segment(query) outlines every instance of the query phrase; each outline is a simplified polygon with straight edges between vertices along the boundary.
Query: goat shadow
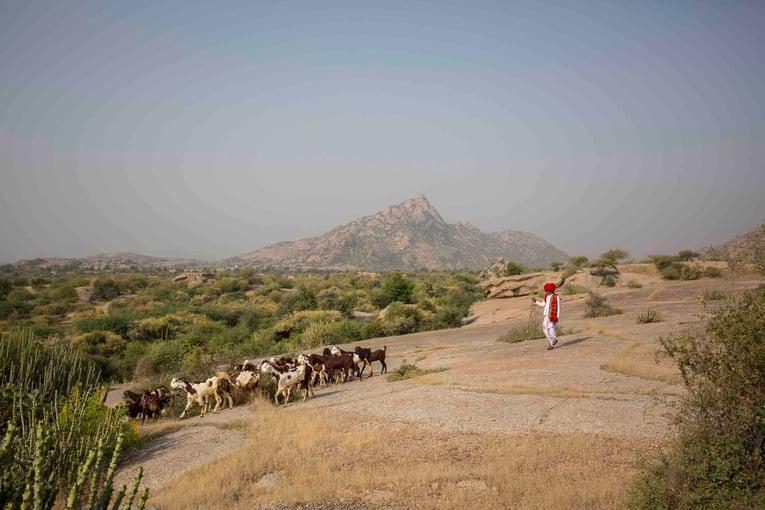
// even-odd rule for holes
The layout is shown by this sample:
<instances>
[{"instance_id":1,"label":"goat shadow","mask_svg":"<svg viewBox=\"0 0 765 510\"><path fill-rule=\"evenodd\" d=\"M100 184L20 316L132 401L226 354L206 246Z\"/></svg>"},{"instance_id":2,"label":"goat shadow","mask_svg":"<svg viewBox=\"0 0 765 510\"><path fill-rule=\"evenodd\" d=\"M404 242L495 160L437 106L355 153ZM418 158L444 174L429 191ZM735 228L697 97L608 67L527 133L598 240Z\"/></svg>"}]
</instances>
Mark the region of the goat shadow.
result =
<instances>
[{"instance_id":1,"label":"goat shadow","mask_svg":"<svg viewBox=\"0 0 765 510\"><path fill-rule=\"evenodd\" d=\"M322 398L324 397L333 395L341 392L338 390L328 391L324 392L323 390L320 394L315 388L315 397L310 397L309 400L313 398ZM348 383L343 383L346 384Z\"/></svg>"},{"instance_id":2,"label":"goat shadow","mask_svg":"<svg viewBox=\"0 0 765 510\"><path fill-rule=\"evenodd\" d=\"M564 347L572 346L579 343L583 342L593 337L591 337L585 336L587 337L582 337L572 340L564 342L560 342L560 345L556 346L557 349Z\"/></svg>"}]
</instances>

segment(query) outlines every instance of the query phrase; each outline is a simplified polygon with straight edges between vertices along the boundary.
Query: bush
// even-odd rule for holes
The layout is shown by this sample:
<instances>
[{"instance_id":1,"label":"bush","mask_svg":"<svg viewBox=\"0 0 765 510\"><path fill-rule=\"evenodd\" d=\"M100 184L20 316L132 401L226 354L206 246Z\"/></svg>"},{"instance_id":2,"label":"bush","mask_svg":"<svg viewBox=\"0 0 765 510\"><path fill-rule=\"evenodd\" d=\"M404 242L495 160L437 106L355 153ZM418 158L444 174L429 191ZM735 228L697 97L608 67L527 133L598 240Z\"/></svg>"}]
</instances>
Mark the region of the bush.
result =
<instances>
[{"instance_id":1,"label":"bush","mask_svg":"<svg viewBox=\"0 0 765 510\"><path fill-rule=\"evenodd\" d=\"M4 369L0 374L0 434L3 438L0 448L0 500L5 508L50 508L57 502L62 502L68 493L73 500L72 507L79 507L77 500L78 488L69 493L67 487L78 487L81 495L84 481L103 498L93 508L106 508L111 495L111 478L123 440L132 445L139 443L136 431L128 424L123 424L121 410L102 405L103 388L98 385L98 374L93 365L83 358L83 354L62 343L51 347L40 344L28 333L14 332L0 337L0 364ZM100 460L110 458L112 462L108 466Z\"/></svg>"},{"instance_id":2,"label":"bush","mask_svg":"<svg viewBox=\"0 0 765 510\"><path fill-rule=\"evenodd\" d=\"M175 340L154 343L150 346L146 354L138 361L135 372L135 375L139 377L156 376L173 373L179 371L182 365L183 358L189 350L182 342Z\"/></svg>"},{"instance_id":3,"label":"bush","mask_svg":"<svg viewBox=\"0 0 765 510\"><path fill-rule=\"evenodd\" d=\"M699 278L703 275L703 268L697 265L682 264L680 271L682 280L695 280Z\"/></svg>"},{"instance_id":4,"label":"bush","mask_svg":"<svg viewBox=\"0 0 765 510\"><path fill-rule=\"evenodd\" d=\"M612 276L608 275L607 275L602 278L602 279L600 283L601 286L610 287L614 287L616 284L616 282Z\"/></svg>"},{"instance_id":5,"label":"bush","mask_svg":"<svg viewBox=\"0 0 765 510\"><path fill-rule=\"evenodd\" d=\"M107 277L105 278L97 278L92 285L92 295L94 299L102 301L109 301L120 295L120 289L118 283L112 278Z\"/></svg>"},{"instance_id":6,"label":"bush","mask_svg":"<svg viewBox=\"0 0 765 510\"><path fill-rule=\"evenodd\" d=\"M529 326L517 326L512 328L500 337L499 341L510 343L516 343L535 339L544 338L544 332L538 327L533 327Z\"/></svg>"},{"instance_id":7,"label":"bush","mask_svg":"<svg viewBox=\"0 0 765 510\"><path fill-rule=\"evenodd\" d=\"M330 323L329 331L331 338L335 340L332 342L341 344L354 342L362 339L362 324L352 319L348 319L337 322Z\"/></svg>"},{"instance_id":8,"label":"bush","mask_svg":"<svg viewBox=\"0 0 765 510\"><path fill-rule=\"evenodd\" d=\"M131 317L124 315L107 315L90 318L86 318L75 320L73 324L74 330L84 333L96 331L110 331L126 338L127 338L128 326Z\"/></svg>"},{"instance_id":9,"label":"bush","mask_svg":"<svg viewBox=\"0 0 765 510\"><path fill-rule=\"evenodd\" d=\"M590 292L589 288L584 286L572 284L568 284L561 287L560 292L561 295L565 295L584 294Z\"/></svg>"},{"instance_id":10,"label":"bush","mask_svg":"<svg viewBox=\"0 0 765 510\"><path fill-rule=\"evenodd\" d=\"M703 294L703 299L706 301L713 301L720 300L724 299L727 295L725 291L718 289L704 289Z\"/></svg>"},{"instance_id":11,"label":"bush","mask_svg":"<svg viewBox=\"0 0 765 510\"><path fill-rule=\"evenodd\" d=\"M638 289L643 287L643 285L638 282L633 281L629 281L627 284L627 287L630 288L634 289Z\"/></svg>"},{"instance_id":12,"label":"bush","mask_svg":"<svg viewBox=\"0 0 765 510\"><path fill-rule=\"evenodd\" d=\"M418 331L422 318L422 313L416 308L411 306L407 306L399 302L394 302L387 308L387 312L384 318L380 319L380 323L386 336L404 335Z\"/></svg>"},{"instance_id":13,"label":"bush","mask_svg":"<svg viewBox=\"0 0 765 510\"><path fill-rule=\"evenodd\" d=\"M709 266L704 269L704 276L711 278L718 278L722 276L722 270L719 268L713 266Z\"/></svg>"},{"instance_id":14,"label":"bush","mask_svg":"<svg viewBox=\"0 0 765 510\"><path fill-rule=\"evenodd\" d=\"M394 273L384 282L381 289L385 303L381 308L395 301L407 304L411 302L414 290L414 284L406 278L400 273Z\"/></svg>"},{"instance_id":15,"label":"bush","mask_svg":"<svg viewBox=\"0 0 765 510\"><path fill-rule=\"evenodd\" d=\"M567 266L569 267L565 268L561 276L562 281L565 283L566 279L567 279L577 273L580 268L575 266Z\"/></svg>"},{"instance_id":16,"label":"bush","mask_svg":"<svg viewBox=\"0 0 765 510\"><path fill-rule=\"evenodd\" d=\"M649 255L648 259L653 263L660 272L667 268L671 266L679 260L676 256L668 255Z\"/></svg>"},{"instance_id":17,"label":"bush","mask_svg":"<svg viewBox=\"0 0 765 510\"><path fill-rule=\"evenodd\" d=\"M388 380L393 382L411 378L419 376L425 374L426 372L418 367L414 363L410 364L405 359L401 364L398 369L387 377Z\"/></svg>"},{"instance_id":18,"label":"bush","mask_svg":"<svg viewBox=\"0 0 765 510\"><path fill-rule=\"evenodd\" d=\"M527 268L521 264L511 261L507 261L503 276L511 276L515 275L524 274L527 272Z\"/></svg>"},{"instance_id":19,"label":"bush","mask_svg":"<svg viewBox=\"0 0 765 510\"><path fill-rule=\"evenodd\" d=\"M630 491L629 506L638 509L671 508L725 509L732 508L762 508L765 503L765 421L763 417L765 402L765 344L762 340L765 330L765 291L759 289L745 292L722 304L716 309L703 334L660 339L663 354L675 360L681 372L687 391L684 398L679 401L675 424L677 431L672 449L646 466Z\"/></svg>"},{"instance_id":20,"label":"bush","mask_svg":"<svg viewBox=\"0 0 765 510\"><path fill-rule=\"evenodd\" d=\"M297 291L281 297L279 304L278 315L286 315L297 311L314 310L318 308L318 300L316 294L305 286L301 285Z\"/></svg>"},{"instance_id":21,"label":"bush","mask_svg":"<svg viewBox=\"0 0 765 510\"><path fill-rule=\"evenodd\" d=\"M301 336L301 348L298 350L308 350L323 345L328 345L333 342L331 323L327 321L317 321L311 323L303 332Z\"/></svg>"},{"instance_id":22,"label":"bush","mask_svg":"<svg viewBox=\"0 0 765 510\"><path fill-rule=\"evenodd\" d=\"M621 314L622 310L613 307L608 304L606 299L600 295L594 292L590 292L589 296L585 303L585 317L591 318L608 316L612 315Z\"/></svg>"},{"instance_id":23,"label":"bush","mask_svg":"<svg viewBox=\"0 0 765 510\"><path fill-rule=\"evenodd\" d=\"M660 273L664 279L669 280L677 280L681 279L682 275L681 271L683 266L681 263L674 262L669 265L661 269Z\"/></svg>"},{"instance_id":24,"label":"bush","mask_svg":"<svg viewBox=\"0 0 765 510\"><path fill-rule=\"evenodd\" d=\"M637 323L642 324L656 322L660 320L657 313L654 309L648 309L640 310L637 314Z\"/></svg>"}]
</instances>

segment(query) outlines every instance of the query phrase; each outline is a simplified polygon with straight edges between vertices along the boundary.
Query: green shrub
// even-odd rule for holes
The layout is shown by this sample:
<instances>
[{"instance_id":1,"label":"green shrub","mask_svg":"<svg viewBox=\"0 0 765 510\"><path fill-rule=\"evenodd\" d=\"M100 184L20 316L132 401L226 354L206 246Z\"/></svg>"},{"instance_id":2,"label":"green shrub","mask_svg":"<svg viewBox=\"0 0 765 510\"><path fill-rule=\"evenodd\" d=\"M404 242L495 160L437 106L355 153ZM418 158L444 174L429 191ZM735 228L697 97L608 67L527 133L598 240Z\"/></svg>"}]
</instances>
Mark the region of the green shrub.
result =
<instances>
[{"instance_id":1,"label":"green shrub","mask_svg":"<svg viewBox=\"0 0 765 510\"><path fill-rule=\"evenodd\" d=\"M565 295L584 294L590 292L589 288L584 286L572 284L564 284L560 289L560 294Z\"/></svg>"},{"instance_id":2,"label":"green shrub","mask_svg":"<svg viewBox=\"0 0 765 510\"><path fill-rule=\"evenodd\" d=\"M332 330L331 323L327 321L315 321L308 325L303 332L301 336L301 346L300 351L307 350L323 345L328 345L334 341Z\"/></svg>"},{"instance_id":3,"label":"green shrub","mask_svg":"<svg viewBox=\"0 0 765 510\"><path fill-rule=\"evenodd\" d=\"M383 337L385 336L385 332L383 328L380 320L375 320L370 322L362 324L360 332L361 340Z\"/></svg>"},{"instance_id":4,"label":"green shrub","mask_svg":"<svg viewBox=\"0 0 765 510\"><path fill-rule=\"evenodd\" d=\"M340 344L355 342L362 339L362 324L352 319L347 319L337 322L333 322L329 324L329 332L332 342Z\"/></svg>"},{"instance_id":5,"label":"green shrub","mask_svg":"<svg viewBox=\"0 0 765 510\"><path fill-rule=\"evenodd\" d=\"M765 400L765 343L762 339L765 332L765 291L758 289L733 297L716 308L703 334L660 339L663 354L673 359L680 369L687 392L677 405L674 440L671 448L646 466L631 489L628 503L631 508L646 509L661 508L726 509L730 508L755 509L765 505Z\"/></svg>"},{"instance_id":6,"label":"green shrub","mask_svg":"<svg viewBox=\"0 0 765 510\"><path fill-rule=\"evenodd\" d=\"M92 284L92 295L94 299L101 301L109 301L120 295L120 288L117 282L111 277L96 278Z\"/></svg>"},{"instance_id":7,"label":"green shrub","mask_svg":"<svg viewBox=\"0 0 765 510\"><path fill-rule=\"evenodd\" d=\"M28 317L33 310L33 306L29 302L17 301L0 301L0 319L4 320L6 319Z\"/></svg>"},{"instance_id":8,"label":"green shrub","mask_svg":"<svg viewBox=\"0 0 765 510\"><path fill-rule=\"evenodd\" d=\"M400 273L394 273L386 279L381 288L385 303L385 304L380 307L382 308L395 301L407 304L407 303L411 303L415 285Z\"/></svg>"},{"instance_id":9,"label":"green shrub","mask_svg":"<svg viewBox=\"0 0 765 510\"><path fill-rule=\"evenodd\" d=\"M637 314L637 323L641 324L657 322L660 320L656 311L656 310L648 308L648 309L639 310Z\"/></svg>"},{"instance_id":10,"label":"green shrub","mask_svg":"<svg viewBox=\"0 0 765 510\"><path fill-rule=\"evenodd\" d=\"M134 373L138 377L156 376L176 372L180 370L184 357L190 349L182 342L177 340L169 340L151 344L147 352L138 362Z\"/></svg>"},{"instance_id":11,"label":"green shrub","mask_svg":"<svg viewBox=\"0 0 765 510\"><path fill-rule=\"evenodd\" d=\"M6 299L7 294L13 289L14 285L13 281L5 277L0 277L0 300Z\"/></svg>"},{"instance_id":12,"label":"green shrub","mask_svg":"<svg viewBox=\"0 0 765 510\"><path fill-rule=\"evenodd\" d=\"M98 385L98 374L92 363L87 362L82 353L63 343L49 346L38 343L28 332L14 332L0 336L0 363L5 368L0 374L0 433L4 437L0 450L0 464L3 468L0 478L0 498L5 508L28 508L34 498L34 508L48 508L65 497L68 487L90 482L90 495L103 496L93 508L105 508L111 496L111 478L123 439L132 445L139 442L136 431L128 424L123 424L120 409L104 406L101 401L104 389ZM113 462L107 466L97 464L94 472L83 468L97 453L99 460L111 458Z\"/></svg>"},{"instance_id":13,"label":"green shrub","mask_svg":"<svg viewBox=\"0 0 765 510\"><path fill-rule=\"evenodd\" d=\"M630 281L627 283L627 287L630 288L634 289L638 289L643 287L643 285L638 282L634 281Z\"/></svg>"},{"instance_id":14,"label":"green shrub","mask_svg":"<svg viewBox=\"0 0 765 510\"><path fill-rule=\"evenodd\" d=\"M13 301L24 302L31 301L35 299L35 295L27 290L26 288L15 288L9 292L5 298L9 301Z\"/></svg>"},{"instance_id":15,"label":"green shrub","mask_svg":"<svg viewBox=\"0 0 765 510\"><path fill-rule=\"evenodd\" d=\"M681 273L683 265L676 262L674 262L669 265L661 269L660 273L664 279L669 280L678 280L682 278L682 273Z\"/></svg>"},{"instance_id":16,"label":"green shrub","mask_svg":"<svg viewBox=\"0 0 765 510\"><path fill-rule=\"evenodd\" d=\"M564 270L561 276L562 281L565 283L566 280L572 276L577 273L580 268L576 266L569 266L564 269Z\"/></svg>"},{"instance_id":17,"label":"green shrub","mask_svg":"<svg viewBox=\"0 0 765 510\"><path fill-rule=\"evenodd\" d=\"M69 303L78 301L77 293L73 285L68 282L60 282L62 283L57 283L47 288L45 292L45 298L49 301L60 301Z\"/></svg>"},{"instance_id":18,"label":"green shrub","mask_svg":"<svg viewBox=\"0 0 765 510\"><path fill-rule=\"evenodd\" d=\"M286 315L297 311L316 310L318 307L318 300L316 294L305 286L301 285L296 292L290 293L281 297L279 304L278 315Z\"/></svg>"},{"instance_id":19,"label":"green shrub","mask_svg":"<svg viewBox=\"0 0 765 510\"><path fill-rule=\"evenodd\" d=\"M402 335L417 332L422 320L422 315L421 311L414 307L405 305L399 302L393 302L387 309L386 315L379 321L386 336Z\"/></svg>"},{"instance_id":20,"label":"green shrub","mask_svg":"<svg viewBox=\"0 0 765 510\"><path fill-rule=\"evenodd\" d=\"M616 281L614 279L611 275L606 275L601 279L600 286L610 287L614 287L616 285Z\"/></svg>"},{"instance_id":21,"label":"green shrub","mask_svg":"<svg viewBox=\"0 0 765 510\"><path fill-rule=\"evenodd\" d=\"M457 306L444 306L437 310L435 314L430 319L427 324L427 330L435 330L460 327L466 315L466 311L463 307Z\"/></svg>"},{"instance_id":22,"label":"green shrub","mask_svg":"<svg viewBox=\"0 0 765 510\"><path fill-rule=\"evenodd\" d=\"M535 339L544 338L544 332L538 327L532 327L530 324L526 326L517 326L512 328L501 336L498 341L510 343L516 343Z\"/></svg>"},{"instance_id":23,"label":"green shrub","mask_svg":"<svg viewBox=\"0 0 765 510\"><path fill-rule=\"evenodd\" d=\"M622 310L610 306L605 298L594 292L590 292L588 298L585 302L585 317L591 318L608 316L612 315L621 314Z\"/></svg>"},{"instance_id":24,"label":"green shrub","mask_svg":"<svg viewBox=\"0 0 765 510\"><path fill-rule=\"evenodd\" d=\"M128 327L131 317L126 315L108 315L89 318L78 319L74 321L73 326L74 330L83 333L98 331L110 331L126 338L127 338Z\"/></svg>"},{"instance_id":25,"label":"green shrub","mask_svg":"<svg viewBox=\"0 0 765 510\"><path fill-rule=\"evenodd\" d=\"M507 261L503 276L511 276L515 275L524 274L527 272L527 268L521 264L511 261Z\"/></svg>"},{"instance_id":26,"label":"green shrub","mask_svg":"<svg viewBox=\"0 0 765 510\"><path fill-rule=\"evenodd\" d=\"M719 268L713 266L709 266L704 269L703 275L710 278L720 278L722 275L722 270Z\"/></svg>"},{"instance_id":27,"label":"green shrub","mask_svg":"<svg viewBox=\"0 0 765 510\"><path fill-rule=\"evenodd\" d=\"M678 261L678 257L671 255L649 255L648 259L653 263L660 272L667 268L671 266Z\"/></svg>"},{"instance_id":28,"label":"green shrub","mask_svg":"<svg viewBox=\"0 0 765 510\"><path fill-rule=\"evenodd\" d=\"M697 265L682 264L680 271L682 280L695 280L699 278L703 275L703 268Z\"/></svg>"},{"instance_id":29,"label":"green shrub","mask_svg":"<svg viewBox=\"0 0 765 510\"><path fill-rule=\"evenodd\" d=\"M703 294L703 299L706 301L713 301L720 300L724 299L727 295L725 291L718 289L704 289Z\"/></svg>"},{"instance_id":30,"label":"green shrub","mask_svg":"<svg viewBox=\"0 0 765 510\"><path fill-rule=\"evenodd\" d=\"M302 334L312 323L322 322L329 323L343 321L343 315L337 311L315 310L306 310L294 312L276 322L273 328L277 337L287 337L293 333Z\"/></svg>"},{"instance_id":31,"label":"green shrub","mask_svg":"<svg viewBox=\"0 0 765 510\"><path fill-rule=\"evenodd\" d=\"M410 364L404 359L402 363L396 371L388 375L387 379L393 382L411 378L416 377L422 375L426 373L425 371L417 367L414 363Z\"/></svg>"}]
</instances>

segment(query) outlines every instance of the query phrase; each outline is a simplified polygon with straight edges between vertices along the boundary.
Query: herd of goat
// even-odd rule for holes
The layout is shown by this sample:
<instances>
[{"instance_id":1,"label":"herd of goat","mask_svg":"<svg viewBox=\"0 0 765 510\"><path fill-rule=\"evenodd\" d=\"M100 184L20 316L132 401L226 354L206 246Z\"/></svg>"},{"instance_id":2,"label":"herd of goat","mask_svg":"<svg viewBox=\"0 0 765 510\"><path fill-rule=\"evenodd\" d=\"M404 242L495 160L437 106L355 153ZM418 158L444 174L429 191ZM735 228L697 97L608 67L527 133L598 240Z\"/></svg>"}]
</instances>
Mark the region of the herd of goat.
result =
<instances>
[{"instance_id":1,"label":"herd of goat","mask_svg":"<svg viewBox=\"0 0 765 510\"><path fill-rule=\"evenodd\" d=\"M172 390L180 390L186 393L186 405L179 419L196 403L200 409L200 417L210 411L210 397L214 398L216 403L212 412L216 413L223 402L233 409L233 393L235 386L243 389L252 397L259 394L259 381L272 380L276 388L273 400L278 407L280 395L284 397L285 404L289 401L293 389L303 390L303 401L307 400L309 393L314 396L313 387L345 382L353 378L361 380L365 369L369 367L369 376L373 375L372 362L381 362L381 373L387 373L386 357L387 347L377 350L356 346L354 351L346 351L335 346L331 348L325 348L322 354L300 355L296 358L282 357L278 359L274 357L258 362L249 359L233 367L232 374L219 370L214 376L197 383L190 383L177 378L172 379L169 390L162 388L136 393L129 391L123 391L127 416L139 419L144 423L146 418L158 420L163 409L172 399Z\"/></svg>"}]
</instances>

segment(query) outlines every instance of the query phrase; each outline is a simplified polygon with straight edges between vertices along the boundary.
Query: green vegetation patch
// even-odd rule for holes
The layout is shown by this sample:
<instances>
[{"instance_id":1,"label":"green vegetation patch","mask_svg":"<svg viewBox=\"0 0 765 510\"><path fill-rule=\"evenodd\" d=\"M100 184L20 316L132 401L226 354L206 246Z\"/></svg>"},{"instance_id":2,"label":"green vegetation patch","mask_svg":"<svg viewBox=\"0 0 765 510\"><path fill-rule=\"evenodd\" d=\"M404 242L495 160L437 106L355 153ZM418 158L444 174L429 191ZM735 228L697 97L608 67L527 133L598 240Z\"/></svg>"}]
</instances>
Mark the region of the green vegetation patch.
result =
<instances>
[{"instance_id":1,"label":"green vegetation patch","mask_svg":"<svg viewBox=\"0 0 765 510\"><path fill-rule=\"evenodd\" d=\"M388 381L394 382L421 376L432 373L444 372L447 368L441 368L425 370L416 366L416 363L409 363L404 359L402 363L396 371L387 376Z\"/></svg>"}]
</instances>

